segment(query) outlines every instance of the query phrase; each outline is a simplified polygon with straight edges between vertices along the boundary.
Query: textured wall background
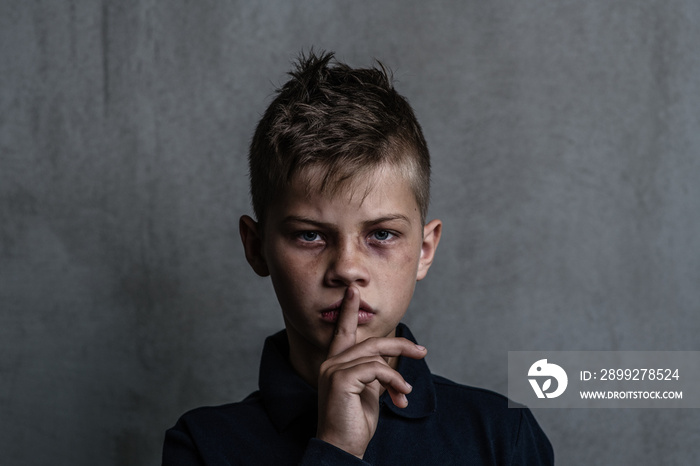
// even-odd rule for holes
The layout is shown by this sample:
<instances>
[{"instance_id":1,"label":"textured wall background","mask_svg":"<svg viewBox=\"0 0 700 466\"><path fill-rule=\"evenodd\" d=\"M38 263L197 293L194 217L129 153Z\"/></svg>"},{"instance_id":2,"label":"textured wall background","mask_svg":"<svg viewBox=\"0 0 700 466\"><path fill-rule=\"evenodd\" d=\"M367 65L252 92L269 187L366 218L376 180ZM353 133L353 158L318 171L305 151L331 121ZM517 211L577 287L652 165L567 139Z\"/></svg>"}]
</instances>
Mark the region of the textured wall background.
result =
<instances>
[{"instance_id":1,"label":"textured wall background","mask_svg":"<svg viewBox=\"0 0 700 466\"><path fill-rule=\"evenodd\" d=\"M188 408L237 400L255 388L262 339L283 325L269 282L254 275L245 262L237 234L237 218L248 211L245 153L254 126L298 50L312 46L333 50L353 65L368 65L375 56L394 68L399 90L410 99L424 127L435 163L432 215L446 222L443 241L429 279L421 283L406 320L430 351L428 361L434 371L461 382L506 392L507 350L700 350L700 53L700 4L694 1L498 1L272 2L155 0L0 1L0 441L4 465L158 465L164 431ZM536 413L562 465L686 465L696 461L700 419L699 410L544 410Z\"/></svg>"}]
</instances>

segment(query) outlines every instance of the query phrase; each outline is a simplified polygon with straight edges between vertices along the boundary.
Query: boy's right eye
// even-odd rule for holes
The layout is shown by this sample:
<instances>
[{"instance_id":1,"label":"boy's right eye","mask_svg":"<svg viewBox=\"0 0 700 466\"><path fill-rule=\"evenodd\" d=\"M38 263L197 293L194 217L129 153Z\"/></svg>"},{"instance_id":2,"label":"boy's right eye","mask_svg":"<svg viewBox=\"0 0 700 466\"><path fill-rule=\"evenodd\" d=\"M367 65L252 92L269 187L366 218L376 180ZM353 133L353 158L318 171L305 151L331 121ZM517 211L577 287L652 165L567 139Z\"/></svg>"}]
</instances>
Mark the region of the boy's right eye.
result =
<instances>
[{"instance_id":1,"label":"boy's right eye","mask_svg":"<svg viewBox=\"0 0 700 466\"><path fill-rule=\"evenodd\" d=\"M316 241L320 239L320 237L318 233L314 231L305 231L298 234L298 237L302 240L306 242L312 242Z\"/></svg>"}]
</instances>

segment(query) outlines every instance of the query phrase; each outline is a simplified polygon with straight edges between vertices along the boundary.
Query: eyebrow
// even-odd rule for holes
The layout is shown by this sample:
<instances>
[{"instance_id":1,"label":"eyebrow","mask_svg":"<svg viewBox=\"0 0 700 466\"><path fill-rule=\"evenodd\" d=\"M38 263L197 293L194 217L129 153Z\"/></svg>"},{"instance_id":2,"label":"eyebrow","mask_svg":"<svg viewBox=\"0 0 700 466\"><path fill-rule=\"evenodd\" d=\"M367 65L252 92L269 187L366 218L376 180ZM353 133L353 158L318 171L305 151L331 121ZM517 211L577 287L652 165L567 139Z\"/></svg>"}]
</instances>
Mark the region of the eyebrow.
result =
<instances>
[{"instance_id":1,"label":"eyebrow","mask_svg":"<svg viewBox=\"0 0 700 466\"><path fill-rule=\"evenodd\" d=\"M282 220L281 224L298 223L304 223L313 225L319 228L333 228L334 225L330 223L318 221L308 217L293 215L289 215ZM411 223L410 219L406 216L401 214L391 214L362 222L365 227L376 225L390 221L400 221L410 225Z\"/></svg>"}]
</instances>

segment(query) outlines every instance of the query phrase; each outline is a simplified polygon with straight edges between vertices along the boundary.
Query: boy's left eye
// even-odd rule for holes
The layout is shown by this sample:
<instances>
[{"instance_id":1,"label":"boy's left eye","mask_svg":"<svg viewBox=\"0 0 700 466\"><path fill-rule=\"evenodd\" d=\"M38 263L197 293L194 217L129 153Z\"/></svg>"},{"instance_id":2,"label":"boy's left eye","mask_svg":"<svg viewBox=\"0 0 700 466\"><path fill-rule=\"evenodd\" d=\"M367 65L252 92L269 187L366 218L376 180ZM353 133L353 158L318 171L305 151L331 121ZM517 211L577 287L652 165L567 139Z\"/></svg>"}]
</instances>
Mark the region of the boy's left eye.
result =
<instances>
[{"instance_id":1,"label":"boy's left eye","mask_svg":"<svg viewBox=\"0 0 700 466\"><path fill-rule=\"evenodd\" d=\"M372 233L373 240L374 239L380 241L386 241L390 239L390 238L394 236L390 231L386 230L378 230Z\"/></svg>"},{"instance_id":2,"label":"boy's left eye","mask_svg":"<svg viewBox=\"0 0 700 466\"><path fill-rule=\"evenodd\" d=\"M302 240L307 242L311 242L315 241L319 239L319 235L317 232L313 231L304 231L299 234L299 236Z\"/></svg>"}]
</instances>

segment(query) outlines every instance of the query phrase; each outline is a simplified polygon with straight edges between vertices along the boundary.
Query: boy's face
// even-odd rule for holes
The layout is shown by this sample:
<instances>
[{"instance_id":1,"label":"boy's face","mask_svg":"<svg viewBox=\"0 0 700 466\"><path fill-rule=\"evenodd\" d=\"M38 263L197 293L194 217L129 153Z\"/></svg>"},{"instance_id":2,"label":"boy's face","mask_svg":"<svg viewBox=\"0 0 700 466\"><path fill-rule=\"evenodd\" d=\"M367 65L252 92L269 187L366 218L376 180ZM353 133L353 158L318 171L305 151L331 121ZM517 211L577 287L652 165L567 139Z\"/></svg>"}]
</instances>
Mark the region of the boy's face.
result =
<instances>
[{"instance_id":1,"label":"boy's face","mask_svg":"<svg viewBox=\"0 0 700 466\"><path fill-rule=\"evenodd\" d=\"M325 355L333 335L339 307L348 286L354 284L360 292L361 304L358 319L357 342L372 337L392 337L412 298L416 282L424 277L431 263L440 235L441 224L437 219L423 227L418 206L409 184L394 168L384 167L374 171L368 179L350 180L348 188L330 196L307 190L305 177L296 177L290 185L269 208L263 233L254 252L246 243L246 254L254 269L263 276L269 273L283 313L290 344L298 350L315 352ZM257 228L252 219L247 218L248 223Z\"/></svg>"}]
</instances>

